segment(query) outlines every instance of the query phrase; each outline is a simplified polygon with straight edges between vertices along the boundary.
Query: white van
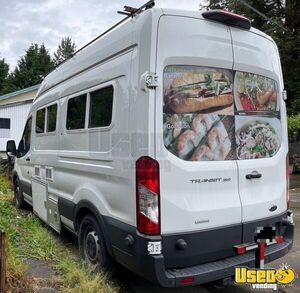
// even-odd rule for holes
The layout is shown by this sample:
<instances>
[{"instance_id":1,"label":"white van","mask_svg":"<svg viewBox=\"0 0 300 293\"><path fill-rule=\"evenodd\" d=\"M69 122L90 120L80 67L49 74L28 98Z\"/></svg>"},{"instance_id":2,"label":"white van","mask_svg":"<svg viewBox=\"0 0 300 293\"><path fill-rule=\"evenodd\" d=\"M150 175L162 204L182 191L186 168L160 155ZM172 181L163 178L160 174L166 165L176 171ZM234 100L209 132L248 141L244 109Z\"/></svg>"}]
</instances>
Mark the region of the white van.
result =
<instances>
[{"instance_id":1,"label":"white van","mask_svg":"<svg viewBox=\"0 0 300 293\"><path fill-rule=\"evenodd\" d=\"M293 224L288 205L288 148L285 95L278 50L273 40L265 34L250 27L250 22L246 18L222 11L187 11L152 8L135 14L64 63L45 78L32 105L22 139L16 152L13 141L8 142L7 153L16 156L13 179L16 205L21 208L25 202L33 206L33 212L58 232L64 227L78 235L81 254L86 261L105 269L114 260L138 274L165 287L194 285L232 277L236 266L254 266L254 251L249 251L259 227L274 227L278 241L271 241L266 249L265 261L269 262L284 255L291 249L293 240Z\"/></svg>"}]
</instances>

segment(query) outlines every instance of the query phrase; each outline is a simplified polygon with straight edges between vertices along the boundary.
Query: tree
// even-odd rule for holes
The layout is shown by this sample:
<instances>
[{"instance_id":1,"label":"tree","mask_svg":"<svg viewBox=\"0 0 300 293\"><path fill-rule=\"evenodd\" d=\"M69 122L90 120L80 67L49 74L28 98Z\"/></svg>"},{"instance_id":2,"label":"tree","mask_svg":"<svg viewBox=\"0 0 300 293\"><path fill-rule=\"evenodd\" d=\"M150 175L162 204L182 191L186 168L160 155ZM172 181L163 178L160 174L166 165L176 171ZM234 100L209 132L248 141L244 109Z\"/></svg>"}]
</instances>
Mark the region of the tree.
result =
<instances>
[{"instance_id":1,"label":"tree","mask_svg":"<svg viewBox=\"0 0 300 293\"><path fill-rule=\"evenodd\" d=\"M19 89L14 85L14 75L13 73L9 73L4 81L0 85L0 95L2 95L13 92Z\"/></svg>"},{"instance_id":2,"label":"tree","mask_svg":"<svg viewBox=\"0 0 300 293\"><path fill-rule=\"evenodd\" d=\"M245 2L261 12L272 20L268 21L238 0L211 0L210 9L223 9L244 15L251 20L253 26L271 35L277 44L280 54L285 85L288 92L288 99L287 104L289 113L295 114L300 112L300 0L245 0Z\"/></svg>"},{"instance_id":3,"label":"tree","mask_svg":"<svg viewBox=\"0 0 300 293\"><path fill-rule=\"evenodd\" d=\"M6 94L5 93L4 88L6 80L7 80L9 73L9 66L5 61L5 59L0 59L0 95Z\"/></svg>"},{"instance_id":4,"label":"tree","mask_svg":"<svg viewBox=\"0 0 300 293\"><path fill-rule=\"evenodd\" d=\"M63 37L61 41L58 47L58 48L54 54L53 63L54 61L55 66L59 65L62 62L67 59L75 53L76 47L75 42L72 41L70 37Z\"/></svg>"},{"instance_id":5,"label":"tree","mask_svg":"<svg viewBox=\"0 0 300 293\"><path fill-rule=\"evenodd\" d=\"M54 65L48 52L43 43L40 47L38 44L32 44L26 51L25 55L19 60L16 68L13 75L13 83L17 89L20 89L32 86L41 83L43 79L54 67Z\"/></svg>"}]
</instances>

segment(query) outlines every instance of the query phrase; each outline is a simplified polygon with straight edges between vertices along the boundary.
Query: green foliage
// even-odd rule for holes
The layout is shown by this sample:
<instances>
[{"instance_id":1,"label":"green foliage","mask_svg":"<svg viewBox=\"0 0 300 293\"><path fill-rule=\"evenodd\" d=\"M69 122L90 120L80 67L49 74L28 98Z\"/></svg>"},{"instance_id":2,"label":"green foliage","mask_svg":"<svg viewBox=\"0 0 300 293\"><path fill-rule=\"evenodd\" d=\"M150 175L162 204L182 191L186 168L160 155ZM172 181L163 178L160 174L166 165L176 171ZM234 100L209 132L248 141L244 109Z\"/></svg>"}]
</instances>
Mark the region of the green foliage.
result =
<instances>
[{"instance_id":1,"label":"green foliage","mask_svg":"<svg viewBox=\"0 0 300 293\"><path fill-rule=\"evenodd\" d=\"M32 86L41 83L44 77L60 63L71 56L76 51L76 46L70 37L63 37L52 59L49 52L44 45L33 44L26 50L25 55L18 60L17 66L13 72L9 72L9 65L5 61L5 59L0 59L0 95L6 94L18 90Z\"/></svg>"},{"instance_id":2,"label":"green foliage","mask_svg":"<svg viewBox=\"0 0 300 293\"><path fill-rule=\"evenodd\" d=\"M8 192L6 191L8 191L10 187L10 183L8 181L5 177L5 172L4 165L0 157L0 195L6 193Z\"/></svg>"},{"instance_id":3,"label":"green foliage","mask_svg":"<svg viewBox=\"0 0 300 293\"><path fill-rule=\"evenodd\" d=\"M287 105L289 114L296 114L300 112L300 0L289 0L285 1L279 0L245 0L245 2L264 14L272 20L267 22L262 16L255 12L238 0L211 0L210 9L224 9L244 15L250 19L254 27L263 31L272 36L278 46L281 60L285 84L288 94L288 98Z\"/></svg>"},{"instance_id":4,"label":"green foliage","mask_svg":"<svg viewBox=\"0 0 300 293\"><path fill-rule=\"evenodd\" d=\"M108 279L105 275L95 272L80 261L78 256L60 242L60 237L29 211L20 211L14 208L12 204L12 194L6 193L0 193L0 230L6 232L8 239L7 266L8 292L36 292L36 288L38 280L27 277L27 266L23 261L27 259L35 259L45 261L56 273L51 281L62 292L87 292L119 292L118 286ZM4 177L2 182L0 175L0 190L6 187L1 186L5 181Z\"/></svg>"},{"instance_id":5,"label":"green foliage","mask_svg":"<svg viewBox=\"0 0 300 293\"><path fill-rule=\"evenodd\" d=\"M290 141L297 141L300 133L300 114L296 114L298 115L292 115L288 117L288 130Z\"/></svg>"},{"instance_id":6,"label":"green foliage","mask_svg":"<svg viewBox=\"0 0 300 293\"><path fill-rule=\"evenodd\" d=\"M31 44L31 46L27 49L25 54L18 62L18 64L14 72L13 83L17 89L21 89L25 88L41 83L43 79L54 67L54 65L48 52L43 43L40 47L38 44Z\"/></svg>"},{"instance_id":7,"label":"green foliage","mask_svg":"<svg viewBox=\"0 0 300 293\"><path fill-rule=\"evenodd\" d=\"M7 77L4 81L0 86L1 87L1 91L0 95L10 93L15 91L18 90L18 89L14 83L14 73L12 72L10 72Z\"/></svg>"},{"instance_id":8,"label":"green foliage","mask_svg":"<svg viewBox=\"0 0 300 293\"><path fill-rule=\"evenodd\" d=\"M70 37L63 37L61 41L58 47L58 48L54 54L53 63L54 61L55 66L59 65L62 62L67 59L74 53L76 49L76 45L75 44L71 39Z\"/></svg>"},{"instance_id":9,"label":"green foliage","mask_svg":"<svg viewBox=\"0 0 300 293\"><path fill-rule=\"evenodd\" d=\"M9 75L9 66L5 61L5 59L0 59L0 95L1 95L5 92L4 87L5 87L5 83Z\"/></svg>"}]
</instances>

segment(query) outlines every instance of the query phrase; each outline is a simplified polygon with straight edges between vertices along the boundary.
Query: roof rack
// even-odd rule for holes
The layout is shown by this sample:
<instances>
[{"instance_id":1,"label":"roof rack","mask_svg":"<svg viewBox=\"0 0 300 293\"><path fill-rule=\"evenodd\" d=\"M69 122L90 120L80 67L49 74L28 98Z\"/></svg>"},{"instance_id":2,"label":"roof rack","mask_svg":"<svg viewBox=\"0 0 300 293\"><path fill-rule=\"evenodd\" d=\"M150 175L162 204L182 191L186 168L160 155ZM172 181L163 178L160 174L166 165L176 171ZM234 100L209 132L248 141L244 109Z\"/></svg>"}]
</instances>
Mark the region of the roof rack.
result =
<instances>
[{"instance_id":1,"label":"roof rack","mask_svg":"<svg viewBox=\"0 0 300 293\"><path fill-rule=\"evenodd\" d=\"M150 0L138 8L134 8L129 6L124 6L124 11L118 11L119 14L123 14L127 16L126 17L118 22L107 30L95 38L79 49L71 55L66 59L60 63L49 73L45 76L45 77L64 63L72 58L78 53L93 43L97 40L105 35L117 27L129 18L134 16L144 11L145 10L150 9L155 6L155 0Z\"/></svg>"},{"instance_id":2,"label":"roof rack","mask_svg":"<svg viewBox=\"0 0 300 293\"><path fill-rule=\"evenodd\" d=\"M144 10L150 9L155 6L155 0L151 0L153 1L149 1L139 8L136 8L128 6L124 6L124 11L118 11L117 13L129 16L130 17L132 17L140 13Z\"/></svg>"}]
</instances>

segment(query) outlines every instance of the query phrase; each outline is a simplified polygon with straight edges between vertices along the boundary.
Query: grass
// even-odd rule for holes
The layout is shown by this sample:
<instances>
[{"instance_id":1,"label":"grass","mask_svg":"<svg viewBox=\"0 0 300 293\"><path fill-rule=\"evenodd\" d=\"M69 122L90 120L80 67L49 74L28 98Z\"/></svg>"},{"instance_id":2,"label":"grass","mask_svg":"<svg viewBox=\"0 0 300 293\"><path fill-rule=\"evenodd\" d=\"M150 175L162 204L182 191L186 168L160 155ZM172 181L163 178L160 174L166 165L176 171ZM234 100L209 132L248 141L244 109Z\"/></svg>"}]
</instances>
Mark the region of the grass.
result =
<instances>
[{"instance_id":1,"label":"grass","mask_svg":"<svg viewBox=\"0 0 300 293\"><path fill-rule=\"evenodd\" d=\"M52 279L47 281L47 285L51 285L62 292L119 292L118 286L108 279L107 276L92 271L92 269L81 263L77 255L60 242L59 236L44 224L35 216L30 212L18 211L12 204L12 193L8 191L9 184L3 176L0 176L0 230L5 231L8 237L7 258L7 270L8 292L20 293L27 292L33 292L43 284L43 280L27 277L27 272L28 268L26 264L26 259L35 259L44 261L52 268L55 273Z\"/></svg>"}]
</instances>

